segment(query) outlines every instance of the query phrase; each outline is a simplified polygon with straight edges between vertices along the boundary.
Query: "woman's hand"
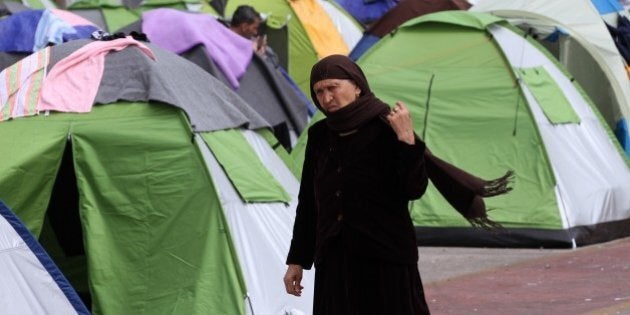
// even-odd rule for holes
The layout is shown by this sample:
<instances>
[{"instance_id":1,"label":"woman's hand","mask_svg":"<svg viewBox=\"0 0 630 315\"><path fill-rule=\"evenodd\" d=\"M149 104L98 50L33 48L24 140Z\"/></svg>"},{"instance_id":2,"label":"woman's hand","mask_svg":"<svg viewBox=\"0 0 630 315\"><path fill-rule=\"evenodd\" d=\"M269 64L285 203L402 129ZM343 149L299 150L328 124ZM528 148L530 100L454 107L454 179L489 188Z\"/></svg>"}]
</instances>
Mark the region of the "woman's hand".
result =
<instances>
[{"instance_id":1,"label":"woman's hand","mask_svg":"<svg viewBox=\"0 0 630 315\"><path fill-rule=\"evenodd\" d=\"M303 267L299 265L289 264L286 273L283 280L284 280L285 287L288 294L294 295L299 297L301 295L303 287L301 284L303 273Z\"/></svg>"},{"instance_id":2,"label":"woman's hand","mask_svg":"<svg viewBox=\"0 0 630 315\"><path fill-rule=\"evenodd\" d=\"M392 128L395 132L397 136L398 140L406 143L411 145L415 144L415 137L410 113L405 105L400 101L398 101L387 116L387 119Z\"/></svg>"}]
</instances>

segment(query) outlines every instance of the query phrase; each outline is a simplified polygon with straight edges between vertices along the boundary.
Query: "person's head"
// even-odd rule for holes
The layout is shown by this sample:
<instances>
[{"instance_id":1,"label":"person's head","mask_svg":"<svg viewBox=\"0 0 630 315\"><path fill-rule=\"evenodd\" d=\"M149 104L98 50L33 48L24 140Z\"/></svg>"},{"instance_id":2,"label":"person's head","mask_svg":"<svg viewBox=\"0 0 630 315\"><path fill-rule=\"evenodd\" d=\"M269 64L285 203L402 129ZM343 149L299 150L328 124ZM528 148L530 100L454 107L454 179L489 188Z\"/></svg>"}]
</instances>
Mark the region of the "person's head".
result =
<instances>
[{"instance_id":1,"label":"person's head","mask_svg":"<svg viewBox=\"0 0 630 315\"><path fill-rule=\"evenodd\" d=\"M332 55L322 59L313 66L310 78L311 96L313 101L318 108L326 113L332 113L348 105L353 102L361 96L371 94L367 80L360 67L349 58L342 55Z\"/></svg>"},{"instance_id":2,"label":"person's head","mask_svg":"<svg viewBox=\"0 0 630 315\"><path fill-rule=\"evenodd\" d=\"M260 15L252 6L246 5L240 5L234 12L231 20L230 27L233 31L246 38L250 39L254 37L258 34L258 29L262 20Z\"/></svg>"}]
</instances>

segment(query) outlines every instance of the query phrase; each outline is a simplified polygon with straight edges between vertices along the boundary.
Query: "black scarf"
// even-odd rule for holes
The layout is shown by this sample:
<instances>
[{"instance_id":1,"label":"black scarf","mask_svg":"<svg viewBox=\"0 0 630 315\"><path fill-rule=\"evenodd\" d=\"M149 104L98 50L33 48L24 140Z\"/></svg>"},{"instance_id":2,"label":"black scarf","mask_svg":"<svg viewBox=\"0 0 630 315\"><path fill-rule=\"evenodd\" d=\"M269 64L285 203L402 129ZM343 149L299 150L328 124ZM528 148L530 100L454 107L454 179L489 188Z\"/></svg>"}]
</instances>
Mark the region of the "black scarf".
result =
<instances>
[{"instance_id":1,"label":"black scarf","mask_svg":"<svg viewBox=\"0 0 630 315\"><path fill-rule=\"evenodd\" d=\"M390 109L388 105L377 98L371 93L360 96L358 99L344 107L332 113L326 113L327 118L326 122L330 129L338 133L347 132L359 128L360 126L378 116L384 117L389 113Z\"/></svg>"},{"instance_id":2,"label":"black scarf","mask_svg":"<svg viewBox=\"0 0 630 315\"><path fill-rule=\"evenodd\" d=\"M378 116L386 121L385 117L390 111L389 106L374 96L370 89L366 78L359 66L346 56L340 55L332 55L322 59L312 67L310 80L311 96L315 104L327 117L326 122L331 130L342 133L357 129L369 121ZM485 180L475 176L433 155L427 147L424 154L428 176L432 183L451 205L474 226L489 229L498 229L502 226L488 218L486 208L482 198L504 194L512 190L509 184L513 177L513 171L508 171L501 177L491 180ZM330 113L325 112L320 105L312 88L315 83L326 79L342 79L351 80L360 88L361 92L358 99L334 112ZM417 141L421 140L416 135Z\"/></svg>"}]
</instances>

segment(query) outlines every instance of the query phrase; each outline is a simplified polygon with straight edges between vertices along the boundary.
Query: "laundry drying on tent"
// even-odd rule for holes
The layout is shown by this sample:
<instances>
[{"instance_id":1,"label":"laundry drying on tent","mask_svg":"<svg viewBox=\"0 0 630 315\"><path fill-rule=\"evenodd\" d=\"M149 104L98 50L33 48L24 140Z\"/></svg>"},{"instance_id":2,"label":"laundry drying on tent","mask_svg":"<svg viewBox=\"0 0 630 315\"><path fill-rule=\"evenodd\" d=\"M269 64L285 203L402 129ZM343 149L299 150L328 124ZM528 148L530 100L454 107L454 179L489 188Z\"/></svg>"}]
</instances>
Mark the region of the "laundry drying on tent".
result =
<instances>
[{"instance_id":1,"label":"laundry drying on tent","mask_svg":"<svg viewBox=\"0 0 630 315\"><path fill-rule=\"evenodd\" d=\"M99 29L93 23L67 11L55 9L45 10L27 10L18 12L0 20L0 52L27 53L33 52L43 48L50 44L57 44L71 40L90 37L91 33Z\"/></svg>"},{"instance_id":2,"label":"laundry drying on tent","mask_svg":"<svg viewBox=\"0 0 630 315\"><path fill-rule=\"evenodd\" d=\"M535 40L496 16L465 11L446 11L422 16L406 22L390 35L380 40L357 61L364 71L375 94L389 104L401 99L410 108L417 134L437 156L477 176L488 179L500 176L505 169L513 170L516 177L510 194L484 199L490 211L489 217L502 225L506 230L490 232L473 228L431 184L423 199L412 203L411 214L416 228L419 245L530 247L571 247L601 242L628 235L627 225L630 220L630 163L609 128L592 102L561 66ZM298 157L304 146L298 145L291 154Z\"/></svg>"},{"instance_id":3,"label":"laundry drying on tent","mask_svg":"<svg viewBox=\"0 0 630 315\"><path fill-rule=\"evenodd\" d=\"M151 313L300 314L312 308L312 294L296 299L286 295L281 279L294 217L298 183L291 171L274 149L278 141L270 132L271 125L228 87L191 62L149 43L129 45L103 55L102 72L87 70L98 82L91 108L87 111L72 108L65 112L58 111L64 99L49 99L53 107L45 114L16 117L0 122L0 144L10 148L0 162L0 195L33 234L39 236L45 248L59 248L50 255L95 313ZM49 62L45 69L47 76L58 71L60 76L82 67L83 61L69 62L78 51L83 57L86 47L103 45L101 41L77 40L49 47ZM94 85L83 82L73 94L89 94ZM20 89L15 95L22 93L37 99L36 89ZM131 39L120 38L109 41L115 47ZM2 86L0 95L9 95L6 86ZM305 281L312 284L312 276L305 273Z\"/></svg>"},{"instance_id":4,"label":"laundry drying on tent","mask_svg":"<svg viewBox=\"0 0 630 315\"><path fill-rule=\"evenodd\" d=\"M89 21L82 18L68 11L57 9L36 10L26 9L0 20L0 70L7 68L35 51L42 49L46 46L83 38L89 38L93 32L99 29Z\"/></svg>"},{"instance_id":5,"label":"laundry drying on tent","mask_svg":"<svg viewBox=\"0 0 630 315\"><path fill-rule=\"evenodd\" d=\"M630 120L630 87L628 74L622 57L606 27L604 20L590 0L526 1L517 0L513 1L478 0L470 10L481 12L490 12L501 17L522 28L528 33L541 39L541 43L564 65L570 74L581 86L595 104L609 126L618 134L618 139L630 157L630 142L624 139L630 138L630 134L622 134L623 128ZM558 35L549 37L549 31Z\"/></svg>"},{"instance_id":6,"label":"laundry drying on tent","mask_svg":"<svg viewBox=\"0 0 630 315\"><path fill-rule=\"evenodd\" d=\"M275 135L286 150L290 150L305 127L309 116L309 106L312 106L290 78L284 76L284 70L279 66L253 52L251 41L240 36L221 24L212 16L169 9L157 9L143 13L142 19L120 30L124 32L136 31L146 33L153 44L178 54L192 61L236 91L246 102L272 125Z\"/></svg>"}]
</instances>

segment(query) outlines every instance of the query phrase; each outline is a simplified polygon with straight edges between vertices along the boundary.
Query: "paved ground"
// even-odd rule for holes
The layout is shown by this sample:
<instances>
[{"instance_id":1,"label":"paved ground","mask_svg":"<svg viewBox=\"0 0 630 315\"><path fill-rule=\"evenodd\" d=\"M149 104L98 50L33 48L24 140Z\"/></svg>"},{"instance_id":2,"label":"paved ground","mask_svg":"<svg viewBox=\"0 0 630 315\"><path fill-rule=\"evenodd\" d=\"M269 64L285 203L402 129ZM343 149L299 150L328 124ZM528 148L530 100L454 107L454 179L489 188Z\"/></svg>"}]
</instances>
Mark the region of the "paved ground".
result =
<instances>
[{"instance_id":1,"label":"paved ground","mask_svg":"<svg viewBox=\"0 0 630 315\"><path fill-rule=\"evenodd\" d=\"M592 315L607 314L630 314L630 237L606 243L583 247L573 250L522 249L419 247L419 269L423 280L427 301L433 315L446 314L586 314Z\"/></svg>"}]
</instances>

